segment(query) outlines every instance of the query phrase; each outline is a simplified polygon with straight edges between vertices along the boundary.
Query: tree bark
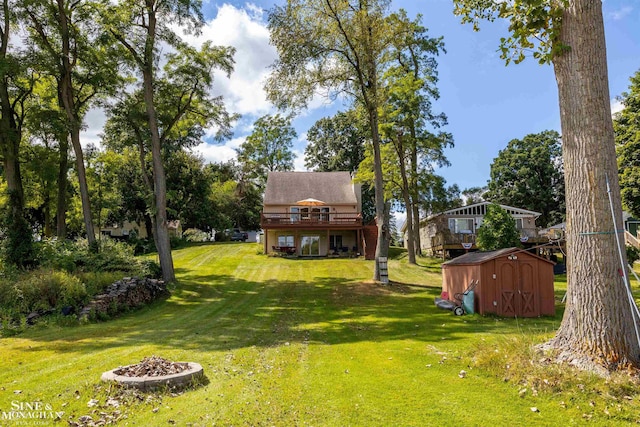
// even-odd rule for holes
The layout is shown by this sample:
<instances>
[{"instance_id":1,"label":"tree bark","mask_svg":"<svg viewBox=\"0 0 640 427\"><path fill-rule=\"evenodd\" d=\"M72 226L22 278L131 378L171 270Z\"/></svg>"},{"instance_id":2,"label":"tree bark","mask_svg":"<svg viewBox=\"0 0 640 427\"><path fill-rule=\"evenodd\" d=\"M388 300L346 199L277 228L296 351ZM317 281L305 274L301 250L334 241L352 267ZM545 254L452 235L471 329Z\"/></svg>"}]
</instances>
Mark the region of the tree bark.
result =
<instances>
[{"instance_id":1,"label":"tree bark","mask_svg":"<svg viewBox=\"0 0 640 427\"><path fill-rule=\"evenodd\" d=\"M67 187L68 181L67 176L69 159L68 158L68 148L67 135L60 136L59 145L59 159L58 163L59 167L57 185L58 195L57 193L56 226L56 234L59 239L66 239L67 233L66 219L67 203Z\"/></svg>"},{"instance_id":2,"label":"tree bark","mask_svg":"<svg viewBox=\"0 0 640 427\"><path fill-rule=\"evenodd\" d=\"M631 365L639 366L640 346L636 338L631 308L626 293L626 285L621 277L615 229L608 198L606 178L610 183L617 228L622 228L621 207L607 73L605 38L601 2L597 0L572 0L563 14L560 41L571 48L553 59L559 94L566 187L567 219L567 302L561 326L547 346L560 351L559 358L587 368L612 370ZM626 268L626 257L623 249L623 261Z\"/></svg>"},{"instance_id":3,"label":"tree bark","mask_svg":"<svg viewBox=\"0 0 640 427\"><path fill-rule=\"evenodd\" d=\"M72 77L71 48L70 31L68 25L69 17L66 13L64 0L57 0L58 18L60 24L62 48L62 63L61 74L58 84L60 85L59 96L69 124L69 132L76 159L76 163L82 207L84 223L88 242L91 249L95 246L96 238L92 219L88 187L86 177L82 147L80 141L80 133L81 121L75 104L73 82Z\"/></svg>"},{"instance_id":4,"label":"tree bark","mask_svg":"<svg viewBox=\"0 0 640 427\"><path fill-rule=\"evenodd\" d=\"M407 169L405 161L405 149L401 133L397 137L397 142L394 144L398 158L398 164L402 181L402 194L406 209L407 248L408 250L408 263L416 265L415 242L415 231L413 221L413 205L411 200L409 180L407 176Z\"/></svg>"},{"instance_id":5,"label":"tree bark","mask_svg":"<svg viewBox=\"0 0 640 427\"><path fill-rule=\"evenodd\" d=\"M166 195L166 178L162 158L161 143L154 101L153 76L153 52L156 24L155 12L148 10L148 25L147 42L145 48L143 75L143 91L151 139L151 145L154 191L154 200L153 213L155 217L154 226L155 233L154 238L162 271L163 281L168 282L175 281L175 275L170 244L166 208L167 204Z\"/></svg>"}]
</instances>

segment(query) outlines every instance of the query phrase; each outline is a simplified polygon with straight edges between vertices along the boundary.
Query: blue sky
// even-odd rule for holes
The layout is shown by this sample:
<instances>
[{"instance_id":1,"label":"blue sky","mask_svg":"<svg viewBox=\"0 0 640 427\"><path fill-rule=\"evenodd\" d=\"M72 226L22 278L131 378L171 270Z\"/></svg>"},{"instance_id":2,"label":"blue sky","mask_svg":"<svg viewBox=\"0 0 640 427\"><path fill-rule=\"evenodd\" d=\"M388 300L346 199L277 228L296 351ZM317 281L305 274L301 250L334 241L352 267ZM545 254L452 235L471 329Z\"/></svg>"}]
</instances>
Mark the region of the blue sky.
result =
<instances>
[{"instance_id":1,"label":"blue sky","mask_svg":"<svg viewBox=\"0 0 640 427\"><path fill-rule=\"evenodd\" d=\"M440 98L435 109L445 113L449 119L447 130L453 134L455 147L446 151L452 166L437 171L451 184L456 183L461 189L485 185L489 177L490 164L510 140L549 129L560 130L557 90L552 67L539 65L531 58L520 64L505 66L497 51L500 37L506 36L507 26L506 22L483 23L480 32L474 32L470 26L460 24L460 19L452 14L453 5L451 0L398 0L393 2L393 8L405 8L411 18L419 13L423 15L423 23L432 37L443 36L447 53L438 57ZM204 143L198 149L208 161L228 160L251 130L251 126L258 117L275 111L265 99L262 84L268 73L268 66L276 57L276 52L268 43L268 32L266 28L266 11L279 1L255 0L251 2L203 0L203 11L208 22L201 36L190 40L197 45L210 38L217 44L236 46L236 69L230 80L218 74L214 92L223 95L230 110L242 114L243 118L236 125L233 138L221 144ZM630 76L640 68L640 0L604 0L603 7L607 42L611 101L615 110L615 98L628 88ZM321 117L333 115L337 107L317 98L312 103L312 108L293 122L300 138L295 144L296 168L302 171L306 131ZM96 125L89 116L89 127Z\"/></svg>"}]
</instances>

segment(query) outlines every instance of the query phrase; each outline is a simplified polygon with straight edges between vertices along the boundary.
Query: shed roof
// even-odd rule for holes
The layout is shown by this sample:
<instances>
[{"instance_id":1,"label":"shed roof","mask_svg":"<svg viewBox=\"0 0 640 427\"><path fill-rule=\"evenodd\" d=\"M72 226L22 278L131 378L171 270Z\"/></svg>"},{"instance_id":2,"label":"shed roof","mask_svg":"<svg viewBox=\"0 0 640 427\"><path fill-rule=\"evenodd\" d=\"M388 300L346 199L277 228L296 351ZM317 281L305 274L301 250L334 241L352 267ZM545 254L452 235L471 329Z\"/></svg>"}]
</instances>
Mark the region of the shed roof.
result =
<instances>
[{"instance_id":1,"label":"shed roof","mask_svg":"<svg viewBox=\"0 0 640 427\"><path fill-rule=\"evenodd\" d=\"M470 265L481 264L508 254L524 252L531 256L552 264L556 264L555 263L546 259L530 253L519 248L513 247L492 251L485 251L471 252L443 263L442 266L457 265Z\"/></svg>"},{"instance_id":2,"label":"shed roof","mask_svg":"<svg viewBox=\"0 0 640 427\"><path fill-rule=\"evenodd\" d=\"M269 172L264 197L264 205L279 205L294 204L300 200L311 198L322 200L326 205L345 204L357 204L358 200L356 196L350 172Z\"/></svg>"}]
</instances>

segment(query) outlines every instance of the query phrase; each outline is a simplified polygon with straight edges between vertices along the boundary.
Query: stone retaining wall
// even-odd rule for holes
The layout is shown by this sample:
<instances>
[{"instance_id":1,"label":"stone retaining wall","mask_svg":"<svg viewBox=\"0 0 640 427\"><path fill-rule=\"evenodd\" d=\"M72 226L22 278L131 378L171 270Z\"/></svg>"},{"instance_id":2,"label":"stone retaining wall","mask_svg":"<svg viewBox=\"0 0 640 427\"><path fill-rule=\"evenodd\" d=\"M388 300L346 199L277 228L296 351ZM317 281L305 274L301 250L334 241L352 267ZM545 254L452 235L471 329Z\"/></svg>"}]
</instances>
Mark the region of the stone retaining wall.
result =
<instances>
[{"instance_id":1,"label":"stone retaining wall","mask_svg":"<svg viewBox=\"0 0 640 427\"><path fill-rule=\"evenodd\" d=\"M140 307L161 298L167 297L169 292L164 281L155 279L145 278L140 279L135 277L131 278L126 277L114 283L107 288L103 294L96 295L90 303L83 307L78 316L81 320L94 317L104 314L112 315L130 308Z\"/></svg>"}]
</instances>

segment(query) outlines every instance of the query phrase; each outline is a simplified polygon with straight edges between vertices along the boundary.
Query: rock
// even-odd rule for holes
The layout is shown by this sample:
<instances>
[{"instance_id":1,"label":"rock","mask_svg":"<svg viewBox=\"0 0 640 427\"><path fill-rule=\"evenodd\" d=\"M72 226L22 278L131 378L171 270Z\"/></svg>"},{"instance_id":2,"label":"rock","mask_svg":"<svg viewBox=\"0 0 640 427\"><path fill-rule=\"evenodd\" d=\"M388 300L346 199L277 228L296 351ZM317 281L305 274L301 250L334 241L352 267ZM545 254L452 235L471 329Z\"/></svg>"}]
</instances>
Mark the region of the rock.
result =
<instances>
[{"instance_id":1,"label":"rock","mask_svg":"<svg viewBox=\"0 0 640 427\"><path fill-rule=\"evenodd\" d=\"M40 317L41 317L40 313L36 312L31 312L30 314L26 316L26 321L27 325L34 325L36 320Z\"/></svg>"}]
</instances>

